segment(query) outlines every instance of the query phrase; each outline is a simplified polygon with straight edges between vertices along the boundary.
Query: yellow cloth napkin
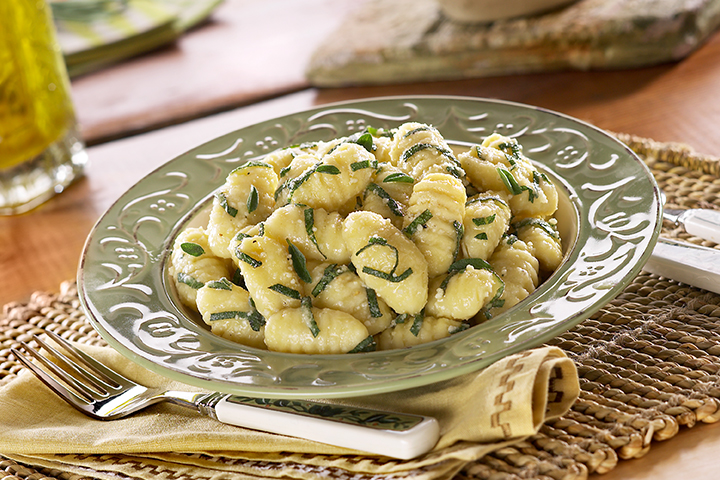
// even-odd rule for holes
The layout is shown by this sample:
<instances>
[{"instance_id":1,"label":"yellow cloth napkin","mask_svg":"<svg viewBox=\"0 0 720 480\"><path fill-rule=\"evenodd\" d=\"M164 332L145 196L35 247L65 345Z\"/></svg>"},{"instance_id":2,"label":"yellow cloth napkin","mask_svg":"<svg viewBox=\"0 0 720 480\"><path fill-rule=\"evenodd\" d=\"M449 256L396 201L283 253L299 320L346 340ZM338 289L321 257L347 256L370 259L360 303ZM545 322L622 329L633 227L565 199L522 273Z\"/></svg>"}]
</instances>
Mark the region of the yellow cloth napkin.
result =
<instances>
[{"instance_id":1,"label":"yellow cloth napkin","mask_svg":"<svg viewBox=\"0 0 720 480\"><path fill-rule=\"evenodd\" d=\"M159 404L123 419L104 422L90 419L66 404L27 371L0 390L0 453L17 461L79 473L91 469L96 472L109 472L108 477L131 474L141 478L156 478L157 469L190 473L211 478L224 472L242 473L250 477L316 478L331 475L331 471L405 476L412 470L417 478L448 478L470 461L536 433L545 420L564 415L580 393L575 365L556 347L544 347L509 356L481 371L431 385L398 392L332 401L341 403L434 416L441 424L441 438L432 452L411 461L394 460L309 441L225 425L188 409L168 404ZM110 348L82 346L85 351L131 378L148 386L190 390L194 389L157 375L129 361Z\"/></svg>"}]
</instances>

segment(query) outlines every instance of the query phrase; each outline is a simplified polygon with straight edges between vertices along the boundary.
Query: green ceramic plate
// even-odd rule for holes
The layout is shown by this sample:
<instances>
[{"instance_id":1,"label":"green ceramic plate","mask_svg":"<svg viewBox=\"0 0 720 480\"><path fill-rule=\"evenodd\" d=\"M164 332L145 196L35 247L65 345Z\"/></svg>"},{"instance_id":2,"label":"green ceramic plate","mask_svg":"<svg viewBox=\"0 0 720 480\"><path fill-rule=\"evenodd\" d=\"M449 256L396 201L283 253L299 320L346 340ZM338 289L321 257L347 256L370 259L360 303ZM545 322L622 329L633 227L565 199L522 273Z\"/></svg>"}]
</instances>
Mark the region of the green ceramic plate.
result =
<instances>
[{"instance_id":1,"label":"green ceramic plate","mask_svg":"<svg viewBox=\"0 0 720 480\"><path fill-rule=\"evenodd\" d=\"M345 397L399 390L444 380L482 368L507 355L542 344L584 320L612 299L635 277L651 253L659 234L661 212L658 187L644 164L626 146L596 128L561 114L519 104L473 98L445 97L391 97L329 105L260 123L217 138L172 160L140 181L117 201L100 220L87 240L78 276L81 299L94 326L111 346L136 362L167 377L211 390L271 398L308 397ZM407 349L367 353L323 356L274 353L246 347L213 335L178 302L166 270L170 247L179 231L201 212L231 169L283 146L353 134L367 127L393 127L410 120L434 124L450 142L459 146L476 144L494 131L518 138L528 156L555 181L562 195L558 219L566 248L564 264L526 300L488 322L442 340Z\"/></svg>"}]
</instances>

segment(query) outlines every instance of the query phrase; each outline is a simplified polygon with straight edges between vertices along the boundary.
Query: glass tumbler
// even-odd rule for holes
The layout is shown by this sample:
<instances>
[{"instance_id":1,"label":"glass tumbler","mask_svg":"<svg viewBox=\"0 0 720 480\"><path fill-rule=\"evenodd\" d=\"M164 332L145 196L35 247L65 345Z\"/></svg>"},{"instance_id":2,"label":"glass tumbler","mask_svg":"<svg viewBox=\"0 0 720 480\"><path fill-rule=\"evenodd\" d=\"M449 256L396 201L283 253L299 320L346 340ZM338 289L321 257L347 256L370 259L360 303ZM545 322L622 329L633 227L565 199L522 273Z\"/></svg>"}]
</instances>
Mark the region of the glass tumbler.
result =
<instances>
[{"instance_id":1,"label":"glass tumbler","mask_svg":"<svg viewBox=\"0 0 720 480\"><path fill-rule=\"evenodd\" d=\"M0 0L0 216L26 212L59 193L82 173L87 157L84 144L79 134L70 92L70 84L49 7L44 0Z\"/></svg>"}]
</instances>

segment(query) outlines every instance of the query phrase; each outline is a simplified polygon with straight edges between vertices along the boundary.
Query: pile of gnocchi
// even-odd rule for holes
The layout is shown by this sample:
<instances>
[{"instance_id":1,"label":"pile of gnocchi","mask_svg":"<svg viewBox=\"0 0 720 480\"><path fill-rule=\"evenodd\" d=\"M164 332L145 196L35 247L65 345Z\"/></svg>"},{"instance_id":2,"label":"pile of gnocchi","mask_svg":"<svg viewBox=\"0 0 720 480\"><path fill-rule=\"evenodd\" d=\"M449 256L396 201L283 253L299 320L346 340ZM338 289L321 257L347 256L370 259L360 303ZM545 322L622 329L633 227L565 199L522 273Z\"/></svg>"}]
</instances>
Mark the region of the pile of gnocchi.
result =
<instances>
[{"instance_id":1,"label":"pile of gnocchi","mask_svg":"<svg viewBox=\"0 0 720 480\"><path fill-rule=\"evenodd\" d=\"M411 122L390 130L369 128L352 136L284 148L233 169L214 196L207 226L185 228L175 240L170 261L170 274L182 303L197 311L215 334L247 346L281 352L312 354L338 354L404 348L447 337L502 313L529 295L562 262L563 250L554 215L558 206L558 193L552 182L532 165L516 139L493 133L481 143L456 154L437 129L430 125Z\"/></svg>"}]
</instances>

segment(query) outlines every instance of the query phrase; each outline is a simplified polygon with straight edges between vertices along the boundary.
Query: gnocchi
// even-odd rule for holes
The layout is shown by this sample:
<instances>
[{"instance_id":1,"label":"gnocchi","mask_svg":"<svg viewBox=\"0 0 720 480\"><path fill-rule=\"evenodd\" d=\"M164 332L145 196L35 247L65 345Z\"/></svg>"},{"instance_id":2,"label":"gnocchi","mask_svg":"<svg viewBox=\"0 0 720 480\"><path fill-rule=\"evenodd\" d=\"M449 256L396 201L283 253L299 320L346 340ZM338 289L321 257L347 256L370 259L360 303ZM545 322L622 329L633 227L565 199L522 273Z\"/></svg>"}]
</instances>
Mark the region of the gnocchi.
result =
<instances>
[{"instance_id":1,"label":"gnocchi","mask_svg":"<svg viewBox=\"0 0 720 480\"><path fill-rule=\"evenodd\" d=\"M197 311L214 334L251 347L289 353L338 354L405 348L447 337L503 313L527 297L563 262L563 247L555 218L559 195L553 183L525 156L518 140L495 133L457 155L434 126L409 121L393 129L371 129L346 137L283 148L233 170L215 194L206 226L186 228L174 241L169 268L180 301Z\"/></svg>"}]
</instances>

